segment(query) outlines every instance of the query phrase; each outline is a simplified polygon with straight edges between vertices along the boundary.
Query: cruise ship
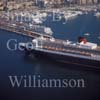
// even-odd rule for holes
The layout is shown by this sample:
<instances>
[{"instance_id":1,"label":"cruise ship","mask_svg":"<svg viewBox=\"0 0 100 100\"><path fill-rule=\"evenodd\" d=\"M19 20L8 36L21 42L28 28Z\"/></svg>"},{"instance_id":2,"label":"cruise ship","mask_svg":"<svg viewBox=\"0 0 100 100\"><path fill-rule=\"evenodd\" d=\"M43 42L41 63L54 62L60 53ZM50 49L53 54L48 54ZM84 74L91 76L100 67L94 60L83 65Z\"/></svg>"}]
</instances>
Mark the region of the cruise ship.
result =
<instances>
[{"instance_id":1,"label":"cruise ship","mask_svg":"<svg viewBox=\"0 0 100 100\"><path fill-rule=\"evenodd\" d=\"M25 52L26 50L28 54L34 54L35 57L43 59L48 59L53 60L59 62L65 63L69 63L75 65L83 66L88 67L100 69L100 46L96 45L98 44L92 43L87 41L86 38L82 37L78 37L78 41L77 42L73 42L68 40L55 39L54 37L49 37L49 38L47 37L41 36L32 40L32 44L24 43L19 43L19 45L25 49Z\"/></svg>"}]
</instances>

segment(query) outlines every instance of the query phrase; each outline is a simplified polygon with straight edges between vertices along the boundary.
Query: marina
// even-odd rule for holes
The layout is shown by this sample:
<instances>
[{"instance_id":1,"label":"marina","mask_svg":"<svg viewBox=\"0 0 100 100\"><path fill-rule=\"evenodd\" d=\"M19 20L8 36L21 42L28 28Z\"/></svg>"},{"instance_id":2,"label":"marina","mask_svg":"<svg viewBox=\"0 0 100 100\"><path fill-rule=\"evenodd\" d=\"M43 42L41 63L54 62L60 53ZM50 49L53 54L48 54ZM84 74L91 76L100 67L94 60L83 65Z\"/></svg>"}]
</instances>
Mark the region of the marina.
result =
<instances>
[{"instance_id":1,"label":"marina","mask_svg":"<svg viewBox=\"0 0 100 100\"><path fill-rule=\"evenodd\" d=\"M56 13L57 14L57 18L60 18L58 19L59 21L63 18L65 18L66 21L69 20L75 19L77 16L81 16L84 15L84 11L79 10L79 11L77 10L75 11L76 8L75 7L73 11L73 8L70 8L66 9L67 11L64 10L64 8L60 9L61 10L57 9L51 10L53 9L45 10L38 10L33 13L29 11L28 13L23 11L19 12L16 9L13 13L13 11L9 12L1 12L0 23L0 28L3 29L19 33L20 34L26 35L32 37L37 37L41 36L42 33L45 36L51 36L53 33L50 27L48 27L41 25L46 19L49 15L50 14L54 14L53 17L56 17ZM82 7L78 9L84 9ZM84 34L87 36L90 34ZM55 21L55 20L56 19L52 20ZM91 9L93 9L92 7ZM65 21L64 23L66 23Z\"/></svg>"}]
</instances>

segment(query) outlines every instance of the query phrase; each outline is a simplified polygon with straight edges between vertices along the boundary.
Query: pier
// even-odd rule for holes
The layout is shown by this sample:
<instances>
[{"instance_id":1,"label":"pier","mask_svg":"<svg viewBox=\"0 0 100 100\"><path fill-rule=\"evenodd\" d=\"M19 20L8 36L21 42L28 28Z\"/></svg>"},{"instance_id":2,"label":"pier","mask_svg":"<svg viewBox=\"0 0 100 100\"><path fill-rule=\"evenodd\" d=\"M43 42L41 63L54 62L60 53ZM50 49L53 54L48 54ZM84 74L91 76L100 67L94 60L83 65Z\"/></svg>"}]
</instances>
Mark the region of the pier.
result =
<instances>
[{"instance_id":1,"label":"pier","mask_svg":"<svg viewBox=\"0 0 100 100\"><path fill-rule=\"evenodd\" d=\"M41 36L42 35L45 37L52 37L49 35L40 33L31 31L26 29L21 29L21 30L17 28L19 27L12 25L6 21L4 22L5 21L0 21L0 29L6 30L7 31L14 32L14 33L27 36L31 38L36 38ZM18 26L20 25L19 23ZM16 25L17 25L17 24L16 23Z\"/></svg>"}]
</instances>

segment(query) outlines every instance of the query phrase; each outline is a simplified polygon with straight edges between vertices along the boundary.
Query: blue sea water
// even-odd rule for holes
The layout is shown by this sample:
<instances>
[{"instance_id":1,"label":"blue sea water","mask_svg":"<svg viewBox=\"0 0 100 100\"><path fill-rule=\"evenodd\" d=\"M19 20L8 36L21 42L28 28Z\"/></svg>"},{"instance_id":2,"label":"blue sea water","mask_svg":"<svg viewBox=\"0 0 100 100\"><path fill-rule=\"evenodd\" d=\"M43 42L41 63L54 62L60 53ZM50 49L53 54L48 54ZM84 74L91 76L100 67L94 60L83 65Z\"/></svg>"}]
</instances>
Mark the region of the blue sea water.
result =
<instances>
[{"instance_id":1,"label":"blue sea water","mask_svg":"<svg viewBox=\"0 0 100 100\"><path fill-rule=\"evenodd\" d=\"M90 13L87 15L83 15L76 18L72 20L68 20L67 22L65 20L58 21L54 21L54 22L51 20L47 20L45 23L46 26L51 27L54 33L54 34L53 36L57 38L65 39L66 41L66 39L74 41L77 41L77 39L79 36L83 36L87 38L88 40L89 41L100 44L100 39L97 38L100 37L100 19L95 17L92 11L91 13ZM86 36L83 34L88 33L90 34L90 36ZM65 22L67 23L65 24L64 24Z\"/></svg>"},{"instance_id":2,"label":"blue sea water","mask_svg":"<svg viewBox=\"0 0 100 100\"><path fill-rule=\"evenodd\" d=\"M24 36L19 35L15 33L2 30L0 30L0 96L4 98L4 100L51 100L57 100L55 99L62 100L100 100L100 95L99 97L100 89L100 73L96 71L92 70L88 68L81 68L81 65L80 67L75 65L66 64L62 64L48 61L46 62L42 60L32 59L27 56L25 56L24 52L18 50L18 49L15 51L9 51L6 46L7 41L10 39L17 39L17 44L20 42L24 42L31 41L31 38ZM90 35L89 36L85 36L88 40L88 41L96 43L99 45L100 45L100 39L97 37L100 37L100 19L95 18L91 12L90 14L81 16L73 20L68 21L66 24L63 24L63 20L59 22L53 22L49 20L48 20L43 24L46 26L47 26L51 27L54 33L53 36L56 38L64 39L68 39L73 41L77 41L77 37L80 36L84 36L84 33L90 33ZM25 75L41 75L42 79L43 77L48 78L64 78L81 79L81 78L85 80L85 83L86 87L84 88L49 88L51 89L47 88L16 88L18 87L12 88L8 77L8 76L15 75L16 75L18 76ZM13 47L13 44L10 45Z\"/></svg>"}]
</instances>

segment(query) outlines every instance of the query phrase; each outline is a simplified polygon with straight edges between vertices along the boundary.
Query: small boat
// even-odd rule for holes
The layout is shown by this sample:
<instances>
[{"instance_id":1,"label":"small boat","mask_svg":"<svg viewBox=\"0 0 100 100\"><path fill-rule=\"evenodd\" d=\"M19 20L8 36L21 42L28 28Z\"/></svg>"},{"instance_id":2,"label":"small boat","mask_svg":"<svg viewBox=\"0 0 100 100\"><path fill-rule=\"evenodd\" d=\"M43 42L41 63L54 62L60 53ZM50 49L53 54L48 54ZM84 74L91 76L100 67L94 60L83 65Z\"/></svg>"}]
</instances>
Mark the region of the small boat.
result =
<instances>
[{"instance_id":1,"label":"small boat","mask_svg":"<svg viewBox=\"0 0 100 100\"><path fill-rule=\"evenodd\" d=\"M100 39L100 36L97 38Z\"/></svg>"},{"instance_id":2,"label":"small boat","mask_svg":"<svg viewBox=\"0 0 100 100\"><path fill-rule=\"evenodd\" d=\"M98 12L93 15L96 16L98 18L100 18L100 12Z\"/></svg>"},{"instance_id":3,"label":"small boat","mask_svg":"<svg viewBox=\"0 0 100 100\"><path fill-rule=\"evenodd\" d=\"M38 18L34 18L33 21L33 23L40 24L42 24L42 20L41 20Z\"/></svg>"},{"instance_id":4,"label":"small boat","mask_svg":"<svg viewBox=\"0 0 100 100\"><path fill-rule=\"evenodd\" d=\"M86 33L83 35L87 36L90 36L90 33Z\"/></svg>"}]
</instances>

